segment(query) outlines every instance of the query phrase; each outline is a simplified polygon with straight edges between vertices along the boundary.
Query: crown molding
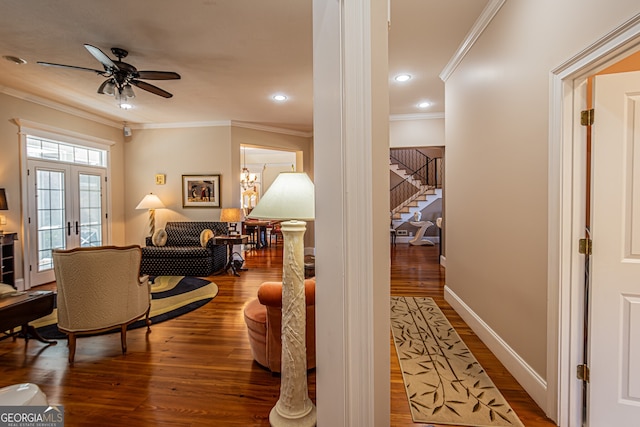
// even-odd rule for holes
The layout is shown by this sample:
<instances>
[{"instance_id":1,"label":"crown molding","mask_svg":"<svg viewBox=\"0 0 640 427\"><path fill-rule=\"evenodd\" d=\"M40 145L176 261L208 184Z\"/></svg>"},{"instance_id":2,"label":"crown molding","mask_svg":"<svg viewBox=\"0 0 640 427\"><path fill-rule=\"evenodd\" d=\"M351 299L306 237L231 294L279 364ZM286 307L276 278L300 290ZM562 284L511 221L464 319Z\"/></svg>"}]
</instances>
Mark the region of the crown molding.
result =
<instances>
[{"instance_id":1,"label":"crown molding","mask_svg":"<svg viewBox=\"0 0 640 427\"><path fill-rule=\"evenodd\" d=\"M288 129L262 125L254 123L234 121L232 119L231 124L232 126L237 127L270 132L288 135L302 137L313 137L313 131L299 131Z\"/></svg>"},{"instance_id":2,"label":"crown molding","mask_svg":"<svg viewBox=\"0 0 640 427\"><path fill-rule=\"evenodd\" d=\"M420 120L424 120L445 119L445 112L437 112L435 113L423 113L409 114L405 114L389 115L389 122L397 121Z\"/></svg>"},{"instance_id":3,"label":"crown molding","mask_svg":"<svg viewBox=\"0 0 640 427\"><path fill-rule=\"evenodd\" d=\"M0 92L9 96L40 105L81 118L93 121L105 125L116 128L122 128L122 122L117 122L87 111L66 105L32 94L4 86L5 87L0 87Z\"/></svg>"},{"instance_id":4,"label":"crown molding","mask_svg":"<svg viewBox=\"0 0 640 427\"><path fill-rule=\"evenodd\" d=\"M112 146L116 144L116 141L106 139L73 131L42 123L17 117L12 120L19 126L20 134L29 134L33 136L56 139L63 135L67 139L71 139L71 142L79 142L86 146L88 141L90 145L101 148L104 146Z\"/></svg>"},{"instance_id":5,"label":"crown molding","mask_svg":"<svg viewBox=\"0 0 640 427\"><path fill-rule=\"evenodd\" d=\"M474 24L464 40L458 48L456 52L439 76L442 81L446 82L451 75L467 54L506 1L507 0L490 0L485 8Z\"/></svg>"},{"instance_id":6,"label":"crown molding","mask_svg":"<svg viewBox=\"0 0 640 427\"><path fill-rule=\"evenodd\" d=\"M129 124L128 126L134 129L140 130L141 129L166 129L187 128L208 127L212 127L231 126L232 122L230 121L207 121L203 122L193 122L171 123L145 123Z\"/></svg>"}]
</instances>

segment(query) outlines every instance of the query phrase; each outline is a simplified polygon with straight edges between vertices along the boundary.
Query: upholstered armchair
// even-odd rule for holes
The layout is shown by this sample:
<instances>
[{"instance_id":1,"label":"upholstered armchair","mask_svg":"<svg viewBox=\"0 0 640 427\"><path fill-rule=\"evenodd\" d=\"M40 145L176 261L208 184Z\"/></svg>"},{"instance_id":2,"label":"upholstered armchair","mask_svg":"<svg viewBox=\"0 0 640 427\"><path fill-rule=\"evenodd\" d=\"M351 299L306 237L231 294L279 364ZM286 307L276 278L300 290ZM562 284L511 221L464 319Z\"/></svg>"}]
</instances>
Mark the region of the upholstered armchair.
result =
<instances>
[{"instance_id":1,"label":"upholstered armchair","mask_svg":"<svg viewBox=\"0 0 640 427\"><path fill-rule=\"evenodd\" d=\"M258 288L258 297L246 304L244 311L244 318L247 326L249 340L253 357L257 363L267 368L273 372L281 372L281 355L282 347L281 343L282 293L282 282L265 282ZM316 364L315 357L315 278L305 279L306 321L306 335L307 369L314 369Z\"/></svg>"},{"instance_id":2,"label":"upholstered armchair","mask_svg":"<svg viewBox=\"0 0 640 427\"><path fill-rule=\"evenodd\" d=\"M147 329L150 329L149 311L150 307L150 287L147 276L140 277L141 250L138 245L130 246L107 246L53 251L54 269L57 287L58 330L68 335L69 363L73 364L76 346L76 335L89 334L120 328L122 353L126 353L126 333L128 325L141 318L146 318Z\"/></svg>"}]
</instances>

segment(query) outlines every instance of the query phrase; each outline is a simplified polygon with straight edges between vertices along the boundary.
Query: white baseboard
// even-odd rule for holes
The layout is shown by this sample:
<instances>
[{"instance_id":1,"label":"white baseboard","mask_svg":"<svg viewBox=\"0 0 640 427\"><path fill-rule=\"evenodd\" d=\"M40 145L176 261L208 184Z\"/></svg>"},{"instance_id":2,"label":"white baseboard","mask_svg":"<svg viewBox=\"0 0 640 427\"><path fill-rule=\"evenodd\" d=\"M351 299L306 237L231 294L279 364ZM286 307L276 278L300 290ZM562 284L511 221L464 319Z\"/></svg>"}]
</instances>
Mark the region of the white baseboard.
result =
<instances>
[{"instance_id":1,"label":"white baseboard","mask_svg":"<svg viewBox=\"0 0 640 427\"><path fill-rule=\"evenodd\" d=\"M449 287L445 286L444 293L445 299L475 333L514 377L539 406L545 410L547 403L547 382L529 366L515 351L453 292Z\"/></svg>"},{"instance_id":2,"label":"white baseboard","mask_svg":"<svg viewBox=\"0 0 640 427\"><path fill-rule=\"evenodd\" d=\"M25 290L24 287L25 286L23 277L19 279L16 279L14 283L15 286L18 291L23 291Z\"/></svg>"}]
</instances>

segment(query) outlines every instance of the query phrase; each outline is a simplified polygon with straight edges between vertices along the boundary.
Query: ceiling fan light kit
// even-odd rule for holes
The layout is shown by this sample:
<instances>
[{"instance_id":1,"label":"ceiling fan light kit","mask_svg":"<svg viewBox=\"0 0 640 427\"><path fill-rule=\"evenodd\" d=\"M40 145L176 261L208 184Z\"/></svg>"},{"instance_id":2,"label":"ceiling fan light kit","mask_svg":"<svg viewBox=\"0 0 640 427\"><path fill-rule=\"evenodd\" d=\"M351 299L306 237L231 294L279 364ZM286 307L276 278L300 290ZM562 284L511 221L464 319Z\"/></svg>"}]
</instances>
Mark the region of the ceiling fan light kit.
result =
<instances>
[{"instance_id":1,"label":"ceiling fan light kit","mask_svg":"<svg viewBox=\"0 0 640 427\"><path fill-rule=\"evenodd\" d=\"M128 51L124 49L115 47L111 48L111 53L119 59L113 61L103 52L99 48L85 43L85 47L93 57L99 61L105 70L100 70L68 65L37 61L40 65L72 69L93 72L107 78L98 88L97 93L115 97L119 107L125 109L133 108L129 100L135 97L132 85L156 95L166 98L172 98L172 94L154 85L138 79L149 80L176 80L182 78L178 73L169 71L138 71L133 65L123 62L122 59L128 56Z\"/></svg>"}]
</instances>

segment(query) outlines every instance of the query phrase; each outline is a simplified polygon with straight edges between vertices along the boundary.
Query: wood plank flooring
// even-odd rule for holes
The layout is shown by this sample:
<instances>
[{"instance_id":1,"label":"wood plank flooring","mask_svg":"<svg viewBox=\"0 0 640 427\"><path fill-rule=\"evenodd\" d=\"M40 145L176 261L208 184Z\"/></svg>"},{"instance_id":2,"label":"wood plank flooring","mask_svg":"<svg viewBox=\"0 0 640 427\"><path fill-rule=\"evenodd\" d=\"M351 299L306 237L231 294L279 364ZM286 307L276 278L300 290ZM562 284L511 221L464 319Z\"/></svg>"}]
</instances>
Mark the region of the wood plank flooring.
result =
<instances>
[{"instance_id":1,"label":"wood plank flooring","mask_svg":"<svg viewBox=\"0 0 640 427\"><path fill-rule=\"evenodd\" d=\"M248 270L239 277L225 274L210 277L219 287L219 295L204 307L175 319L154 325L149 335L144 328L128 332L128 352L125 356L120 353L119 334L78 338L75 366L68 367L66 341L61 341L55 346L47 346L36 341L0 340L0 386L29 381L39 385L47 395L50 402L65 405L65 426L191 427L210 426L268 426L268 414L278 398L280 379L252 361L242 314L243 304L255 297L258 286L264 281L281 279L282 246L245 253ZM527 427L552 426L541 411L495 358L443 300L444 270L437 265L437 247L415 247L399 244L392 249L391 295L417 295L433 297ZM390 337L391 371L391 426L421 426L412 422L394 347ZM315 402L315 371L309 373L309 394Z\"/></svg>"}]
</instances>

